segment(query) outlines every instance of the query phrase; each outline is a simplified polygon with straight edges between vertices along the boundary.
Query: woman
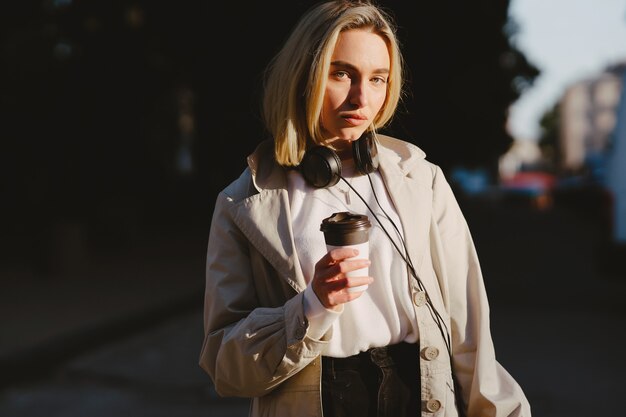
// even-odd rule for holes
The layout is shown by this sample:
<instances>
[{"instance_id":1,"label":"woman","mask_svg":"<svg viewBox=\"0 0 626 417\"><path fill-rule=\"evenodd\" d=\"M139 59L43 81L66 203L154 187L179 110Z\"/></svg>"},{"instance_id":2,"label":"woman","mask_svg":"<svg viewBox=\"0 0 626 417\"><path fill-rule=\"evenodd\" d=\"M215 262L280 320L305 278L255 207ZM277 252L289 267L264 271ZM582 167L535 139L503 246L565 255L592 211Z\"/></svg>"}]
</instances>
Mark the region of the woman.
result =
<instances>
[{"instance_id":1,"label":"woman","mask_svg":"<svg viewBox=\"0 0 626 417\"><path fill-rule=\"evenodd\" d=\"M219 395L252 398L250 416L458 416L530 416L530 407L520 387L496 360L489 328L488 303L477 257L466 222L440 169L426 160L423 152L412 144L377 133L391 120L402 92L402 60L391 19L381 8L366 2L329 1L308 10L268 68L264 94L264 119L272 139L262 142L248 160L248 168L218 195L213 215L207 254L205 313L205 337L199 363L210 376ZM319 225L326 216L345 211L367 215L373 223L369 234L369 259L360 259L352 248L327 249ZM370 277L346 275L368 266ZM367 284L365 291L349 290Z\"/></svg>"}]
</instances>

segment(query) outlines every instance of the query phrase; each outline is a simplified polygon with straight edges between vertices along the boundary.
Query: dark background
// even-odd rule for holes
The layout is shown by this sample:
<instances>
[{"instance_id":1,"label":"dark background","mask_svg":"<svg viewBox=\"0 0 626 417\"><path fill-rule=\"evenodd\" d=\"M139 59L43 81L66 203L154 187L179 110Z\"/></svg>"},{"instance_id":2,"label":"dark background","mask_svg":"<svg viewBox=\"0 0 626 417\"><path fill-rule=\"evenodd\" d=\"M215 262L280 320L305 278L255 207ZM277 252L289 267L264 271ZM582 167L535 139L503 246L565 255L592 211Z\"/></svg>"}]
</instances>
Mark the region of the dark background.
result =
<instances>
[{"instance_id":1,"label":"dark background","mask_svg":"<svg viewBox=\"0 0 626 417\"><path fill-rule=\"evenodd\" d=\"M72 246L94 250L119 250L136 236L162 225L207 230L215 193L238 175L245 166L245 157L265 135L259 116L260 74L301 13L313 3L304 1L287 2L267 1L246 4L184 0L179 2L46 0L6 3L1 17L2 53L2 174L7 214L3 216L4 262L23 262L49 274L60 268L59 241L81 240ZM497 158L508 149L511 139L504 127L508 107L533 80L538 72L510 42L516 24L507 20L507 1L446 1L419 3L396 1L380 2L396 17L407 63L407 94L395 120L387 132L421 146L432 160L447 171L453 166L485 167L495 174Z\"/></svg>"}]
</instances>

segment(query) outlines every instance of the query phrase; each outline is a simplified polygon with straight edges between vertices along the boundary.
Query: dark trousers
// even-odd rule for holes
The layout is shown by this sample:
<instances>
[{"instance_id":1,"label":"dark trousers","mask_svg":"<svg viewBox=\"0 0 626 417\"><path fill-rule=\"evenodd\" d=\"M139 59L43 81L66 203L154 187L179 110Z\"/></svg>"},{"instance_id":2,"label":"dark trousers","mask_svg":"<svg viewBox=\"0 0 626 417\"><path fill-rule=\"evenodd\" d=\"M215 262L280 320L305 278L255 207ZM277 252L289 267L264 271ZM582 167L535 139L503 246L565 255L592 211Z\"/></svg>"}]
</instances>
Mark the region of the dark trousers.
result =
<instances>
[{"instance_id":1,"label":"dark trousers","mask_svg":"<svg viewBox=\"0 0 626 417\"><path fill-rule=\"evenodd\" d=\"M322 401L324 417L407 417L419 416L421 411L419 359L419 350L416 344L401 343L396 345L370 349L357 355L345 358L322 357Z\"/></svg>"}]
</instances>

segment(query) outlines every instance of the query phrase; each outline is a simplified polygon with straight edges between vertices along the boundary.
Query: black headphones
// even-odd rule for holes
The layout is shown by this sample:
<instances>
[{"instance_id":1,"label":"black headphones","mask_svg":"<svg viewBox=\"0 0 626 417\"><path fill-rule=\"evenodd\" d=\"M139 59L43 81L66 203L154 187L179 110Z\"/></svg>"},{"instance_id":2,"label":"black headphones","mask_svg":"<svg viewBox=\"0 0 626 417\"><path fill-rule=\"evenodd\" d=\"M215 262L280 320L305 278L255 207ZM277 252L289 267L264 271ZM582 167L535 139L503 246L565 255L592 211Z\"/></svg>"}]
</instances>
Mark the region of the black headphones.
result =
<instances>
[{"instance_id":1,"label":"black headphones","mask_svg":"<svg viewBox=\"0 0 626 417\"><path fill-rule=\"evenodd\" d=\"M342 173L342 167L341 160L335 151L323 145L315 145L307 150L298 168L305 179L311 186L318 188L323 188L335 185L341 177ZM356 169L363 174L368 174L374 172L378 167L378 153L374 136L372 132L365 132L360 138L352 142L352 154Z\"/></svg>"}]
</instances>

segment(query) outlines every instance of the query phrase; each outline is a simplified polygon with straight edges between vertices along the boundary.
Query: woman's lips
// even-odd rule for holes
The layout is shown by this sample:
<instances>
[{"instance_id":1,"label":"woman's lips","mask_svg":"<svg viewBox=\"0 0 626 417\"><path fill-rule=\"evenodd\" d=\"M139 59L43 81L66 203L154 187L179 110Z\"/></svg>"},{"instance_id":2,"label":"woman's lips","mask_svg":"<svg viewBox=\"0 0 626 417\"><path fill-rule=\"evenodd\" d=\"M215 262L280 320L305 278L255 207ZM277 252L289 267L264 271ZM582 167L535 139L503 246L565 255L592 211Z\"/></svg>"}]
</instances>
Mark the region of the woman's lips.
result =
<instances>
[{"instance_id":1,"label":"woman's lips","mask_svg":"<svg viewBox=\"0 0 626 417\"><path fill-rule=\"evenodd\" d=\"M361 125L367 121L367 119L366 118L354 115L350 115L346 116L342 116L344 120L345 120L350 124L354 126L358 126Z\"/></svg>"}]
</instances>

